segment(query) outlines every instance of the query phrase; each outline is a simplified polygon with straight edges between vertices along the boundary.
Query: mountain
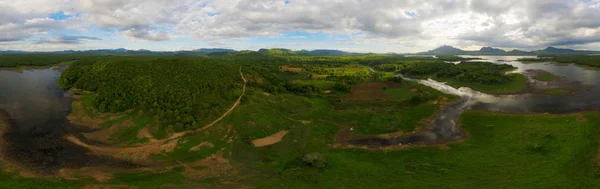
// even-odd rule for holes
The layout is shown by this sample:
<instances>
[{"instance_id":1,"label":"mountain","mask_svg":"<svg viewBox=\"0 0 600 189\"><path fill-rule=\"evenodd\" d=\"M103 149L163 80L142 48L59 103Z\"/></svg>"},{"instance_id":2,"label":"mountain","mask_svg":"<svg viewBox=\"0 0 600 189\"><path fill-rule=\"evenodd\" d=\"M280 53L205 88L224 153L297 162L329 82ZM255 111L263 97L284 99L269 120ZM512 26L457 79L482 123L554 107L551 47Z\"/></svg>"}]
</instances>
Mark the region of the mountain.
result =
<instances>
[{"instance_id":1,"label":"mountain","mask_svg":"<svg viewBox=\"0 0 600 189\"><path fill-rule=\"evenodd\" d=\"M548 47L542 50L532 51L523 51L519 50L505 51L501 49L490 47L484 47L477 51L467 51L463 50L450 46L445 45L429 51L418 53L416 54L423 55L534 55L557 54L600 54L600 51L575 50L571 49L564 49L552 47Z\"/></svg>"},{"instance_id":2,"label":"mountain","mask_svg":"<svg viewBox=\"0 0 600 189\"><path fill-rule=\"evenodd\" d=\"M417 54L428 55L462 55L467 54L466 51L464 51L460 49L452 47L452 46L445 45L443 46L442 46L432 50L430 50L426 52L417 53Z\"/></svg>"},{"instance_id":3,"label":"mountain","mask_svg":"<svg viewBox=\"0 0 600 189\"><path fill-rule=\"evenodd\" d=\"M277 48L273 48L271 49L261 49L258 51L257 52L261 54L270 55L296 55L296 52L293 51L289 49Z\"/></svg>"},{"instance_id":4,"label":"mountain","mask_svg":"<svg viewBox=\"0 0 600 189\"><path fill-rule=\"evenodd\" d=\"M482 47L478 52L478 53L485 54L503 54L507 52L501 49L490 47Z\"/></svg>"},{"instance_id":5,"label":"mountain","mask_svg":"<svg viewBox=\"0 0 600 189\"><path fill-rule=\"evenodd\" d=\"M534 51L537 54L599 54L600 52L600 51L595 51L581 50L565 49L552 47L548 47L542 50Z\"/></svg>"},{"instance_id":6,"label":"mountain","mask_svg":"<svg viewBox=\"0 0 600 189\"><path fill-rule=\"evenodd\" d=\"M315 49L317 50L308 51L308 54L311 55L346 55L351 54L351 53L343 51L338 50L320 49Z\"/></svg>"},{"instance_id":7,"label":"mountain","mask_svg":"<svg viewBox=\"0 0 600 189\"><path fill-rule=\"evenodd\" d=\"M233 52L237 52L237 51L232 49L218 48L202 48L198 49L192 50L193 52L206 53L222 53Z\"/></svg>"}]
</instances>

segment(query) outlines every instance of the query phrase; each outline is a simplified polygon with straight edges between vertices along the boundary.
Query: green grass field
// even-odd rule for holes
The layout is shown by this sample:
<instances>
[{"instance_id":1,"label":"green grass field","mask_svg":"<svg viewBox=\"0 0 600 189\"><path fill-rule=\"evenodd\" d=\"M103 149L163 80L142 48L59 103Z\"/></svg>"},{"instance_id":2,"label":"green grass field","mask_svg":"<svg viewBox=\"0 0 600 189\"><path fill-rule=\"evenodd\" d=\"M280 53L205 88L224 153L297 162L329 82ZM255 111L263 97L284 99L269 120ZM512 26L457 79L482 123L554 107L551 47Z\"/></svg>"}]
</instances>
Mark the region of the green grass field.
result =
<instances>
[{"instance_id":1,"label":"green grass field","mask_svg":"<svg viewBox=\"0 0 600 189\"><path fill-rule=\"evenodd\" d=\"M440 188L599 188L598 167L595 163L597 144L600 135L597 125L600 121L600 116L596 113L583 113L584 121L575 115L525 115L470 111L461 116L461 127L467 130L471 136L467 141L449 144L450 149L442 150L438 146L410 148L396 151L376 151L356 149L332 149L326 146L332 140L326 140L320 145L309 145L304 142L294 143L298 138L290 138L270 147L258 149L250 147L242 143L235 143L233 157L235 161L243 162L243 172L254 176L247 181L260 188ZM328 166L324 169L317 169L300 163L298 159L302 153L319 152L326 157ZM307 133L317 133L325 127L336 127L330 124L317 127L305 127L303 138L306 141L314 141L319 135L312 136Z\"/></svg>"},{"instance_id":2,"label":"green grass field","mask_svg":"<svg viewBox=\"0 0 600 189\"><path fill-rule=\"evenodd\" d=\"M556 76L550 73L541 73L537 75L533 78L536 80L541 81L550 81L554 80L555 77Z\"/></svg>"}]
</instances>

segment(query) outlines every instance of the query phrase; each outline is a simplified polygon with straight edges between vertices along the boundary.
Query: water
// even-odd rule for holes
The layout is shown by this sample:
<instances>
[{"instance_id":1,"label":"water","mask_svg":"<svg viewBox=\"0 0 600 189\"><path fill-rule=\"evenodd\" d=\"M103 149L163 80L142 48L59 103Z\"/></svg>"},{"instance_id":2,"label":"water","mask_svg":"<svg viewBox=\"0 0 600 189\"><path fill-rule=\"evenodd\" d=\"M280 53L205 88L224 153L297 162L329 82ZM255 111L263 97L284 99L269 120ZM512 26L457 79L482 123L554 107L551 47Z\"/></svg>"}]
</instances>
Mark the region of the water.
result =
<instances>
[{"instance_id":1,"label":"water","mask_svg":"<svg viewBox=\"0 0 600 189\"><path fill-rule=\"evenodd\" d=\"M10 127L2 137L3 143L1 155L7 160L25 168L45 174L58 172L63 167L73 168L96 165L125 167L134 165L127 162L123 162L104 157L87 155L87 149L75 145L67 141L63 136L68 133L81 131L82 127L70 124L66 117L70 112L71 104L73 100L72 94L61 89L57 86L56 81L60 75L59 69L42 69L28 70L20 72L5 70L0 70L0 111L10 118Z\"/></svg>"},{"instance_id":2,"label":"water","mask_svg":"<svg viewBox=\"0 0 600 189\"><path fill-rule=\"evenodd\" d=\"M384 139L376 137L368 137L346 141L350 144L376 147L409 144L437 144L464 138L464 132L457 128L456 122L461 113L470 109L475 110L498 111L512 113L567 113L583 111L598 111L600 107L599 89L600 75L597 70L587 70L574 65L557 65L549 62L528 64L516 61L521 58L536 58L532 56L463 56L482 59L473 61L484 61L499 64L509 64L518 68L513 73L521 73L527 76L530 89L528 94L502 95L496 95L486 94L463 87L456 89L444 83L429 79L423 80L405 78L403 79L414 81L448 94L462 96L461 100L444 108L425 129L419 132L389 139ZM542 70L564 78L557 81L543 82L532 79L533 71ZM575 90L577 94L552 96L530 92L543 91L551 88L565 88Z\"/></svg>"}]
</instances>

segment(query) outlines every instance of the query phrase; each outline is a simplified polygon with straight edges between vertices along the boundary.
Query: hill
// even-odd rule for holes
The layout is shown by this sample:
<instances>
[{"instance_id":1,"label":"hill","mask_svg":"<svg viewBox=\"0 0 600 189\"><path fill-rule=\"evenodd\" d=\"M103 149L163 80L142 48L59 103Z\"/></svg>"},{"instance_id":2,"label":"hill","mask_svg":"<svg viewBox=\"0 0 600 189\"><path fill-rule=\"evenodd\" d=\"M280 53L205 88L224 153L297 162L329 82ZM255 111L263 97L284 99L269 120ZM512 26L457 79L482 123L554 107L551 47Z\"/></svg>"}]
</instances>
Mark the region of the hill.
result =
<instances>
[{"instance_id":1,"label":"hill","mask_svg":"<svg viewBox=\"0 0 600 189\"><path fill-rule=\"evenodd\" d=\"M571 49L564 49L552 47L548 47L542 50L532 51L523 51L519 50L505 51L501 49L490 47L484 47L477 51L467 51L450 46L446 45L425 52L415 53L421 55L546 55L550 54L554 55L567 54L600 54L600 51L575 50Z\"/></svg>"}]
</instances>

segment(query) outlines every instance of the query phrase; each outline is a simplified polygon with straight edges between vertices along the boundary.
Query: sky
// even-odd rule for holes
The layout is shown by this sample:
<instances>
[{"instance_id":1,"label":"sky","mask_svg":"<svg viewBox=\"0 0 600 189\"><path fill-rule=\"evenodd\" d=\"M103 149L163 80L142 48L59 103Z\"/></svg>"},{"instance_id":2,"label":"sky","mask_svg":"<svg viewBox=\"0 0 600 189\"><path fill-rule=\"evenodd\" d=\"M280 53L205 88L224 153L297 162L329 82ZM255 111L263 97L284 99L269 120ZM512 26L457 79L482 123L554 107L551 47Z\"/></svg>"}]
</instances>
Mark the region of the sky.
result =
<instances>
[{"instance_id":1,"label":"sky","mask_svg":"<svg viewBox=\"0 0 600 189\"><path fill-rule=\"evenodd\" d=\"M257 50L261 48L286 48L295 50L334 49L356 52L394 53L409 53L425 51L444 45L449 45L468 50L474 50L487 46L509 49L536 50L549 46L600 51L600 0L356 0L0 0L0 50L52 51L126 48L162 51L188 50L202 48L229 48L239 50Z\"/></svg>"}]
</instances>

